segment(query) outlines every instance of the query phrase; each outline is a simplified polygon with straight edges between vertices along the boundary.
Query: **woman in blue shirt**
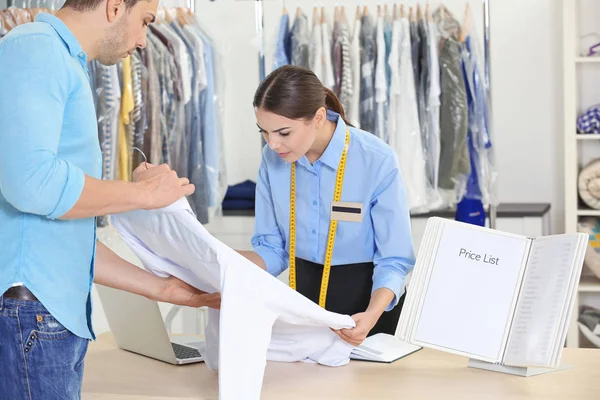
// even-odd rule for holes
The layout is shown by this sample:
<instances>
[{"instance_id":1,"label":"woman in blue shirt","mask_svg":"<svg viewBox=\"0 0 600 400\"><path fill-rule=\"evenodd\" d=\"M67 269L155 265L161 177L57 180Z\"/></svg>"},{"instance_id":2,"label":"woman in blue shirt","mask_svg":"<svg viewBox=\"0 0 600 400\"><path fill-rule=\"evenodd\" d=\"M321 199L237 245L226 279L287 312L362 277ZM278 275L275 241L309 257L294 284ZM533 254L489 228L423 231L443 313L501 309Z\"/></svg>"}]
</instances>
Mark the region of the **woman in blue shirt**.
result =
<instances>
[{"instance_id":1,"label":"woman in blue shirt","mask_svg":"<svg viewBox=\"0 0 600 400\"><path fill-rule=\"evenodd\" d=\"M356 328L337 332L344 340L357 345L370 335L381 332L395 334L404 298L405 277L413 268L415 262L406 194L396 154L388 145L370 133L352 127L347 121L340 101L332 91L324 87L314 73L309 70L293 66L284 66L271 73L261 84L255 94L254 104L258 127L267 143L263 152L256 191L256 223L252 243L254 251L241 253L276 277L289 267L291 286L310 299L331 311L351 315L356 323Z\"/></svg>"}]
</instances>

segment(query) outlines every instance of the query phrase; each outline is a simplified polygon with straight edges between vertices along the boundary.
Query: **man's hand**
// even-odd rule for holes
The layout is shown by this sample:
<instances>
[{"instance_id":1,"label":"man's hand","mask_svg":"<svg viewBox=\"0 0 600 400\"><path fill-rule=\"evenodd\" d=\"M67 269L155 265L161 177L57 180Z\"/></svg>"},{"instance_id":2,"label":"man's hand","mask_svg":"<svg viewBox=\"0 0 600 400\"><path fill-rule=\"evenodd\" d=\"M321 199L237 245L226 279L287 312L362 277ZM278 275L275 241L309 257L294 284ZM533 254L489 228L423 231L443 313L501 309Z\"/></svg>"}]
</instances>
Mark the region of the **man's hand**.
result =
<instances>
[{"instance_id":1,"label":"man's hand","mask_svg":"<svg viewBox=\"0 0 600 400\"><path fill-rule=\"evenodd\" d=\"M187 178L179 178L176 172L170 168L167 164L163 164L156 166L146 163L142 163L133 171L133 181L144 186L147 196L147 204L142 208L149 209L153 209L168 206L182 197L190 195L194 192L195 188L193 184L191 184Z\"/></svg>"},{"instance_id":2,"label":"man's hand","mask_svg":"<svg viewBox=\"0 0 600 400\"><path fill-rule=\"evenodd\" d=\"M353 315L352 317L356 324L355 328L350 329L332 330L347 342L355 346L360 345L366 338L369 332L370 332L377 322L379 317L376 313L368 312L364 312Z\"/></svg>"},{"instance_id":3,"label":"man's hand","mask_svg":"<svg viewBox=\"0 0 600 400\"><path fill-rule=\"evenodd\" d=\"M164 279L164 283L156 299L156 300L177 305L192 307L199 307L206 306L210 308L219 309L220 307L221 297L220 293L214 293L210 294L199 290L175 277L172 276Z\"/></svg>"}]
</instances>

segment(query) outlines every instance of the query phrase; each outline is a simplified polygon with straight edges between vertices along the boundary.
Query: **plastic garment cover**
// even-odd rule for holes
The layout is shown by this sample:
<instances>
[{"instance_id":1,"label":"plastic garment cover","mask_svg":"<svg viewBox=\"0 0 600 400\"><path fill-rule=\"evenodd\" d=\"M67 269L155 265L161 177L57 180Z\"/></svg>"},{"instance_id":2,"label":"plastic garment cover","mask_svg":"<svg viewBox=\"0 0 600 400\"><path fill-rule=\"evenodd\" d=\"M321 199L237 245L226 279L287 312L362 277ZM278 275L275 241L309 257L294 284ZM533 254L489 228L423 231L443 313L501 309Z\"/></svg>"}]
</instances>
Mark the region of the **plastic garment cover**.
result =
<instances>
[{"instance_id":1,"label":"plastic garment cover","mask_svg":"<svg viewBox=\"0 0 600 400\"><path fill-rule=\"evenodd\" d=\"M427 181L425 173L425 164L419 120L412 60L409 22L407 18L402 18L394 21L392 29L392 41L389 62L391 69L391 79L389 117L389 130L390 134L389 145L396 151L406 186L408 201L411 212L422 210L427 204Z\"/></svg>"},{"instance_id":2,"label":"plastic garment cover","mask_svg":"<svg viewBox=\"0 0 600 400\"><path fill-rule=\"evenodd\" d=\"M386 61L386 46L384 32L384 18L380 14L377 19L376 32L376 40L377 48L375 74L375 98L376 120L374 134L387 143L389 143L388 118L389 116L388 89L386 71L387 62Z\"/></svg>"},{"instance_id":3,"label":"plastic garment cover","mask_svg":"<svg viewBox=\"0 0 600 400\"><path fill-rule=\"evenodd\" d=\"M322 24L316 12L313 18L313 25L311 35L311 40L309 56L309 67L323 84L325 80L324 71L323 44Z\"/></svg>"},{"instance_id":4,"label":"plastic garment cover","mask_svg":"<svg viewBox=\"0 0 600 400\"><path fill-rule=\"evenodd\" d=\"M146 48L137 50L130 58L130 89L128 93L133 101L131 110L126 115L122 114L123 88L119 82L124 73L118 66L105 66L95 62L90 62L90 84L94 93L103 161L103 179L118 179L117 171L122 167L120 159L125 161L131 171L144 161L156 165L167 163L183 177L188 177L197 189L190 199L193 210L200 221L207 222L214 216L221 214L221 205L227 190L227 178L223 142L223 111L222 102L224 90L222 51L194 19L180 26L176 17L170 24L161 24L161 28L149 30ZM119 116L125 117L125 145L119 145ZM105 226L107 222L105 218L98 218L98 226Z\"/></svg>"},{"instance_id":5,"label":"plastic garment cover","mask_svg":"<svg viewBox=\"0 0 600 400\"><path fill-rule=\"evenodd\" d=\"M440 121L440 141L441 145L439 177L439 187L444 190L450 204L454 204L462 198L465 183L471 171L469 152L467 142L468 114L467 95L462 71L461 48L459 38L460 26L458 22L444 6L436 10L432 17L437 26L439 34L439 54L441 74Z\"/></svg>"},{"instance_id":6,"label":"plastic garment cover","mask_svg":"<svg viewBox=\"0 0 600 400\"><path fill-rule=\"evenodd\" d=\"M335 77L333 68L332 51L332 31L329 25L328 26L326 15L322 14L321 22L322 54L322 72L323 76L322 85L332 90L335 90Z\"/></svg>"},{"instance_id":7,"label":"plastic garment cover","mask_svg":"<svg viewBox=\"0 0 600 400\"><path fill-rule=\"evenodd\" d=\"M188 201L184 198L161 210L140 210L112 216L113 224L147 270L159 276L175 276L200 290L221 293L221 310L210 309L206 334L206 350L203 355L208 368L219 370L219 400L259 400L266 360L285 362L313 362L332 367L342 366L348 363L353 346L339 338L331 329L354 328L355 324L351 317L327 311L280 281L210 235L192 214ZM244 331L244 341L239 336L240 328Z\"/></svg>"},{"instance_id":8,"label":"plastic garment cover","mask_svg":"<svg viewBox=\"0 0 600 400\"><path fill-rule=\"evenodd\" d=\"M361 54L360 58L361 64L360 109L360 119L361 129L371 133L375 132L376 115L375 104L375 80L376 44L375 28L371 15L361 16L361 23L360 42Z\"/></svg>"},{"instance_id":9,"label":"plastic garment cover","mask_svg":"<svg viewBox=\"0 0 600 400\"><path fill-rule=\"evenodd\" d=\"M470 158L471 170L464 188L464 198L478 200L485 204L497 205L496 190L497 172L495 166L494 149L489 128L490 118L490 102L481 67L482 63L474 27L470 26L468 30L469 34L462 43L461 52L468 104L468 145Z\"/></svg>"},{"instance_id":10,"label":"plastic garment cover","mask_svg":"<svg viewBox=\"0 0 600 400\"><path fill-rule=\"evenodd\" d=\"M281 67L290 63L291 44L290 43L289 16L290 15L286 12L281 15L279 30L276 42L276 47L273 58L273 70L277 69Z\"/></svg>"},{"instance_id":11,"label":"plastic garment cover","mask_svg":"<svg viewBox=\"0 0 600 400\"><path fill-rule=\"evenodd\" d=\"M301 11L296 16L291 31L291 51L292 55L290 64L306 68L309 68L309 53L311 40L311 36L309 30L309 25L307 16Z\"/></svg>"},{"instance_id":12,"label":"plastic garment cover","mask_svg":"<svg viewBox=\"0 0 600 400\"><path fill-rule=\"evenodd\" d=\"M355 19L351 41L350 56L352 72L352 85L353 89L350 106L347 110L349 120L354 127L360 128L360 112L361 90L361 58L360 43L361 21L360 17Z\"/></svg>"},{"instance_id":13,"label":"plastic garment cover","mask_svg":"<svg viewBox=\"0 0 600 400\"><path fill-rule=\"evenodd\" d=\"M422 67L429 72L425 78L422 75L421 84L425 86L424 92L426 97L426 113L424 127L422 127L423 144L426 162L426 173L431 189L428 208L433 209L437 209L443 207L443 202L439 190L439 172L441 147L440 142L440 97L441 93L440 72L440 66L438 52L438 46L439 40L437 28L434 23L430 21L426 21L422 29L428 31L423 36L427 36L427 42L426 49L423 53L424 57L421 62L427 61L428 67Z\"/></svg>"}]
</instances>

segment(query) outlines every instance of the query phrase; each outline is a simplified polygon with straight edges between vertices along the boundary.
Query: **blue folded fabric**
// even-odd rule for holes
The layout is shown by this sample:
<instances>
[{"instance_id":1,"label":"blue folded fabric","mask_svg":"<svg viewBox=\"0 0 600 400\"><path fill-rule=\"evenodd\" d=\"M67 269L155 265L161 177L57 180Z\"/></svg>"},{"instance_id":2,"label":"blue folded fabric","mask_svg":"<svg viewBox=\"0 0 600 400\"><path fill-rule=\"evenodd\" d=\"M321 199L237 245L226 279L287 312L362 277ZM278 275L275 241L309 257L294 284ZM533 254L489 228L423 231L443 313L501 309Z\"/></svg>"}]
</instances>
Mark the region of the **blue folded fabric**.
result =
<instances>
[{"instance_id":1,"label":"blue folded fabric","mask_svg":"<svg viewBox=\"0 0 600 400\"><path fill-rule=\"evenodd\" d=\"M240 183L232 186L229 186L225 196L225 200L237 200L241 199L250 200L255 200L256 183L250 180L245 181Z\"/></svg>"},{"instance_id":2,"label":"blue folded fabric","mask_svg":"<svg viewBox=\"0 0 600 400\"><path fill-rule=\"evenodd\" d=\"M228 199L224 200L222 204L222 208L225 210L254 210L255 208L255 202L252 200L246 200L242 199L234 200L226 200Z\"/></svg>"},{"instance_id":3,"label":"blue folded fabric","mask_svg":"<svg viewBox=\"0 0 600 400\"><path fill-rule=\"evenodd\" d=\"M228 187L222 206L224 210L255 210L255 199L256 183L250 180L245 181Z\"/></svg>"}]
</instances>

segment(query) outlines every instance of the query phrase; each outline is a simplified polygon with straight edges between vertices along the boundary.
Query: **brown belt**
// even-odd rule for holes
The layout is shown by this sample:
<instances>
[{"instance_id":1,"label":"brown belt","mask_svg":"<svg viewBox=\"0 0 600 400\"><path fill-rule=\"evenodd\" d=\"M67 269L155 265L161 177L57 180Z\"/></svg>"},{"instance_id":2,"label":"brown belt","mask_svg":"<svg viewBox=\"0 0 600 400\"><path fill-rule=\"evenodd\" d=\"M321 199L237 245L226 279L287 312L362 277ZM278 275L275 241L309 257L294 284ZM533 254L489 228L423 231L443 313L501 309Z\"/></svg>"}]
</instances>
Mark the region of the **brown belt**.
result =
<instances>
[{"instance_id":1,"label":"brown belt","mask_svg":"<svg viewBox=\"0 0 600 400\"><path fill-rule=\"evenodd\" d=\"M7 290L3 295L4 298L7 298L21 300L35 301L39 301L33 293L23 286L15 286Z\"/></svg>"}]
</instances>

